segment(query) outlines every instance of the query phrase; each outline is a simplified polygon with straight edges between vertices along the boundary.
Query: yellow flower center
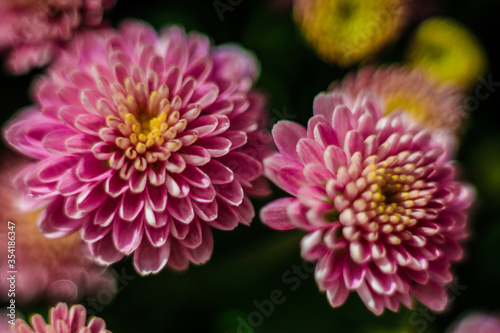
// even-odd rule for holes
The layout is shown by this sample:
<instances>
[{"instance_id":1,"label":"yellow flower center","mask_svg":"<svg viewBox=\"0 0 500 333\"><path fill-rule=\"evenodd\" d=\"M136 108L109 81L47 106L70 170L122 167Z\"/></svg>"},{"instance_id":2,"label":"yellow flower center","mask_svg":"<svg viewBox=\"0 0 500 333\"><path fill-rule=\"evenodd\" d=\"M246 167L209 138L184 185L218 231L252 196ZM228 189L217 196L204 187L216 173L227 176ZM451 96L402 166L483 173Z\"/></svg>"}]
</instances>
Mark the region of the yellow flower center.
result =
<instances>
[{"instance_id":1,"label":"yellow flower center","mask_svg":"<svg viewBox=\"0 0 500 333\"><path fill-rule=\"evenodd\" d=\"M176 137L186 129L187 119L181 119L180 109L182 102L180 98L176 97L171 102L167 97L169 93L168 87L162 86L157 90L150 92L143 83L135 83L132 79L127 78L123 87L125 94L117 92L114 97L115 102L118 107L118 115L109 115L106 119L107 127L119 133L115 140L116 146L123 150L127 158L133 161L136 169L143 172L149 163L154 163L159 160L164 161L168 159L172 153L179 150L182 146L182 142ZM197 133L193 133L185 140L196 141ZM200 112L199 106L195 111Z\"/></svg>"}]
</instances>

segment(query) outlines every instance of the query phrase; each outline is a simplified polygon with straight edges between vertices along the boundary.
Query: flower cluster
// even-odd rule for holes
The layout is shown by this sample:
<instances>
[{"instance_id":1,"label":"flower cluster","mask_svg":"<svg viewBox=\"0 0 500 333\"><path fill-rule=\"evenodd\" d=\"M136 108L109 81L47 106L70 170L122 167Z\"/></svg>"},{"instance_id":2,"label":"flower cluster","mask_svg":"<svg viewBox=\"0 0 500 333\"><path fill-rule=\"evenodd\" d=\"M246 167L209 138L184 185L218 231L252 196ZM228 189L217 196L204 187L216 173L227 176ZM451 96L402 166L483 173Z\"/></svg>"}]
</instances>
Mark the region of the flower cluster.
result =
<instances>
[{"instance_id":1,"label":"flower cluster","mask_svg":"<svg viewBox=\"0 0 500 333\"><path fill-rule=\"evenodd\" d=\"M88 332L97 333L112 333L106 329L106 323L101 318L93 317L87 321L87 316L86 309L81 305L75 305L68 309L67 303L60 303L49 310L49 323L46 322L41 315L36 314L31 317L31 327L22 319L17 319L14 329L14 333L43 333L47 332L56 333L84 333Z\"/></svg>"},{"instance_id":2,"label":"flower cluster","mask_svg":"<svg viewBox=\"0 0 500 333\"><path fill-rule=\"evenodd\" d=\"M398 112L382 117L385 113L378 98L362 93L353 100L338 92L318 94L314 102L314 117L310 119L307 128L288 121L279 122L272 131L279 152L265 159L266 174L279 186L293 196L278 200L266 206L261 212L262 221L270 227L280 230L299 228L308 232L301 242L303 258L317 262L315 276L321 290L325 290L332 307L341 306L351 291L356 291L367 307L379 316L385 308L397 311L401 303L411 309L413 296L433 310L443 311L448 299L444 288L453 278L449 270L450 262L459 260L462 256L461 240L466 237L467 210L471 205L474 193L469 187L455 180L455 166L449 160L449 149L438 136L418 125L403 113Z\"/></svg>"},{"instance_id":3,"label":"flower cluster","mask_svg":"<svg viewBox=\"0 0 500 333\"><path fill-rule=\"evenodd\" d=\"M102 24L104 11L114 6L115 0L0 0L0 51L6 55L9 70L17 74L51 63L32 87L34 103L14 116L4 129L5 142L29 159L8 158L10 166L0 171L0 219L14 222L16 230L17 298L21 304L42 298L73 303L81 296L106 289L116 293L115 282L105 267L133 255L133 265L140 275L157 274L166 267L179 271L208 262L214 249L213 229L232 230L241 224L249 225L256 215L250 197L264 198L271 193L266 177L290 195L267 204L260 212L262 223L276 230L298 229L306 233L301 242L301 257L315 264L315 280L333 308L341 306L354 291L370 311L379 316L387 309L397 312L402 305L412 309L415 299L434 311L443 311L449 303L446 286L454 280L450 265L463 257L462 243L468 236L468 215L475 198L474 189L461 180L453 155L466 117L462 92L487 66L480 43L455 21L439 18L427 20L418 29L409 46L406 65L379 66L366 65L316 96L307 127L288 121L277 122L270 135L267 129L267 96L253 86L260 75L260 65L253 53L236 44L214 46L208 36L171 25L157 32L145 22L128 20L115 29ZM402 0L297 0L293 2L293 16L304 37L325 61L346 67L367 60L399 36L416 5ZM60 303L50 310L48 324L39 314L31 317L31 326L22 319L9 329L19 333L107 333L106 325L100 317L88 320L85 306ZM475 315L453 326L453 332L498 329L498 317L485 324L483 315ZM6 280L7 263L1 261L0 279ZM426 4L417 16L430 11L435 5ZM9 232L2 228L0 238L5 241ZM292 1L280 1L286 9ZM3 246L0 255L8 257ZM0 292L7 294L3 283Z\"/></svg>"},{"instance_id":4,"label":"flower cluster","mask_svg":"<svg viewBox=\"0 0 500 333\"><path fill-rule=\"evenodd\" d=\"M260 158L267 153L270 137L262 128L265 100L262 94L251 89L258 74L258 64L251 54L232 44L213 48L207 37L195 33L188 35L175 26L165 30L159 35L147 25L139 22L126 22L116 32L111 30L81 34L60 56L47 75L38 82L35 89L36 105L24 111L6 129L5 136L10 144L24 154L38 160L19 175L19 186L35 198L48 203L40 219L40 230L51 237L64 236L81 229L92 255L102 264L111 264L135 252L134 265L141 274L157 273L167 264L177 270L186 269L189 263L202 264L210 258L213 246L211 227L230 231L240 223L249 224L255 214L247 194L262 196L268 193L267 185L263 179Z\"/></svg>"},{"instance_id":5,"label":"flower cluster","mask_svg":"<svg viewBox=\"0 0 500 333\"><path fill-rule=\"evenodd\" d=\"M15 189L11 182L14 170L23 167L24 162L13 156L9 156L9 168L3 167L0 176L1 187L0 192L0 216L2 223L0 231L0 238L7 243L8 222L11 222L15 243L15 256L16 286L16 301L23 304L46 298L49 302L62 301L73 301L81 299L85 295L94 295L103 289L115 291L115 281L106 269L97 265L92 261L87 250L77 233L60 239L48 239L41 234L36 224L37 219L43 211L43 207L37 207L37 203L23 197L21 193ZM0 262L0 280L5 281L13 269L9 268L7 259ZM7 301L9 285L3 282L0 286L1 300ZM8 258L8 246L1 246L0 251L1 258Z\"/></svg>"},{"instance_id":6,"label":"flower cluster","mask_svg":"<svg viewBox=\"0 0 500 333\"><path fill-rule=\"evenodd\" d=\"M9 51L8 64L9 69L16 73L24 73L33 67L44 66L55 57L59 48L71 39L76 31L83 27L95 27L100 25L104 9L110 8L116 0L5 0L0 3L0 50Z\"/></svg>"}]
</instances>

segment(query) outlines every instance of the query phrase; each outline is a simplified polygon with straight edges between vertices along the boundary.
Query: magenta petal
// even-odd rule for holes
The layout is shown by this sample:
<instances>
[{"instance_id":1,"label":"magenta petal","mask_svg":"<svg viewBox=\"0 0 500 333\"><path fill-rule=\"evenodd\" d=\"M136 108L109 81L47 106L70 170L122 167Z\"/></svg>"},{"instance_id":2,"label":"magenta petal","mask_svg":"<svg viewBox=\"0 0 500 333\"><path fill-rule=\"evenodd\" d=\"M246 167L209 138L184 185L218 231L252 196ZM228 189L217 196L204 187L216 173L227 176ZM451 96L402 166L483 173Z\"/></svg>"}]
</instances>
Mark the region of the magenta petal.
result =
<instances>
[{"instance_id":1,"label":"magenta petal","mask_svg":"<svg viewBox=\"0 0 500 333\"><path fill-rule=\"evenodd\" d=\"M324 148L320 144L313 140L305 138L298 140L297 147L297 152L301 162L305 165L308 164L319 164L323 163L323 158Z\"/></svg>"},{"instance_id":2,"label":"magenta petal","mask_svg":"<svg viewBox=\"0 0 500 333\"><path fill-rule=\"evenodd\" d=\"M107 177L112 170L102 161L97 159L91 154L87 154L81 159L76 168L76 173L80 180L85 181L90 181L94 180L103 179Z\"/></svg>"},{"instance_id":3,"label":"magenta petal","mask_svg":"<svg viewBox=\"0 0 500 333\"><path fill-rule=\"evenodd\" d=\"M83 132L89 134L97 136L100 129L106 126L106 123L103 117L101 116L90 114L82 114L76 118L75 126Z\"/></svg>"},{"instance_id":4,"label":"magenta petal","mask_svg":"<svg viewBox=\"0 0 500 333\"><path fill-rule=\"evenodd\" d=\"M129 186L127 181L123 180L120 175L119 172L114 172L106 179L104 183L105 185L105 189L106 193L113 197L117 197L124 193L128 190Z\"/></svg>"},{"instance_id":5,"label":"magenta petal","mask_svg":"<svg viewBox=\"0 0 500 333\"><path fill-rule=\"evenodd\" d=\"M239 217L239 221L244 224L249 226L251 222L255 216L255 210L253 205L248 196L244 196L242 203L234 208Z\"/></svg>"},{"instance_id":6,"label":"magenta petal","mask_svg":"<svg viewBox=\"0 0 500 333\"><path fill-rule=\"evenodd\" d=\"M112 238L112 234L110 231L107 235L93 243L88 243L88 247L91 253L97 262L104 265L108 265L116 262L122 259L124 255L121 253L114 247Z\"/></svg>"},{"instance_id":7,"label":"magenta petal","mask_svg":"<svg viewBox=\"0 0 500 333\"><path fill-rule=\"evenodd\" d=\"M169 198L168 210L171 215L176 219L184 223L188 223L192 221L194 217L194 212L193 207L191 201L189 197L180 198L171 197L173 198Z\"/></svg>"},{"instance_id":8,"label":"magenta petal","mask_svg":"<svg viewBox=\"0 0 500 333\"><path fill-rule=\"evenodd\" d=\"M349 258L347 258L344 268L344 279L346 286L350 289L356 289L360 286L363 281L365 274L366 270L364 265L360 265L354 262Z\"/></svg>"},{"instance_id":9,"label":"magenta petal","mask_svg":"<svg viewBox=\"0 0 500 333\"><path fill-rule=\"evenodd\" d=\"M354 120L351 112L347 106L342 105L336 107L333 113L332 122L332 126L336 132L340 147L343 146L346 133L354 128Z\"/></svg>"},{"instance_id":10,"label":"magenta petal","mask_svg":"<svg viewBox=\"0 0 500 333\"><path fill-rule=\"evenodd\" d=\"M364 150L363 152L364 146L364 142L361 136L358 131L354 130L350 130L346 135L344 143L344 150L348 158L352 157L353 156L355 152L360 152L363 156Z\"/></svg>"},{"instance_id":11,"label":"magenta petal","mask_svg":"<svg viewBox=\"0 0 500 333\"><path fill-rule=\"evenodd\" d=\"M234 179L234 175L231 169L226 166L218 161L213 159L206 164L198 168L202 171L209 177L212 184L225 184L230 182Z\"/></svg>"},{"instance_id":12,"label":"magenta petal","mask_svg":"<svg viewBox=\"0 0 500 333\"><path fill-rule=\"evenodd\" d=\"M142 275L155 274L161 271L166 264L169 259L170 253L170 242L168 239L163 246L157 247L152 246L148 241L142 241L140 245L135 252L134 257L134 266L138 272L138 273Z\"/></svg>"},{"instance_id":13,"label":"magenta petal","mask_svg":"<svg viewBox=\"0 0 500 333\"><path fill-rule=\"evenodd\" d=\"M362 283L360 287L357 290L358 294L363 302L374 314L379 315L383 313L384 309L384 305L383 300L381 296L374 293L369 287L366 283Z\"/></svg>"},{"instance_id":14,"label":"magenta petal","mask_svg":"<svg viewBox=\"0 0 500 333\"><path fill-rule=\"evenodd\" d=\"M183 198L188 195L189 191L189 186L186 180L182 177L174 175L166 175L166 182L165 182L168 193L174 197L179 198Z\"/></svg>"},{"instance_id":15,"label":"magenta petal","mask_svg":"<svg viewBox=\"0 0 500 333\"><path fill-rule=\"evenodd\" d=\"M247 134L242 131L238 131L228 130L223 133L219 135L231 141L231 150L233 150L244 146L248 141Z\"/></svg>"},{"instance_id":16,"label":"magenta petal","mask_svg":"<svg viewBox=\"0 0 500 333\"><path fill-rule=\"evenodd\" d=\"M213 132L216 128L218 124L218 120L217 117L209 115L204 115L206 116L201 116L197 118L190 123L188 127L189 129L194 130L198 133L199 137L204 137Z\"/></svg>"},{"instance_id":17,"label":"magenta petal","mask_svg":"<svg viewBox=\"0 0 500 333\"><path fill-rule=\"evenodd\" d=\"M252 157L247 154L242 153L233 151L222 157L217 160L231 169L240 182L249 182L254 180L261 176L262 172L262 166L260 162L256 159Z\"/></svg>"},{"instance_id":18,"label":"magenta petal","mask_svg":"<svg viewBox=\"0 0 500 333\"><path fill-rule=\"evenodd\" d=\"M315 261L327 255L328 249L323 242L324 231L320 229L310 233L303 237L300 243L301 247L301 254L303 258L309 261Z\"/></svg>"},{"instance_id":19,"label":"magenta petal","mask_svg":"<svg viewBox=\"0 0 500 333\"><path fill-rule=\"evenodd\" d=\"M230 149L232 144L230 140L222 137L211 137L207 138L200 139L195 143L203 147L207 150L211 157L218 157L223 156L228 153Z\"/></svg>"},{"instance_id":20,"label":"magenta petal","mask_svg":"<svg viewBox=\"0 0 500 333\"><path fill-rule=\"evenodd\" d=\"M308 183L303 174L303 172L300 168L292 167L282 167L279 171L277 175L277 184L283 189L288 192L292 194L297 194L298 189L304 184Z\"/></svg>"},{"instance_id":21,"label":"magenta petal","mask_svg":"<svg viewBox=\"0 0 500 333\"><path fill-rule=\"evenodd\" d=\"M56 154L67 155L71 154L67 149L66 142L77 133L69 129L58 129L60 130L51 131L45 135L42 141L42 145L50 152Z\"/></svg>"},{"instance_id":22,"label":"magenta petal","mask_svg":"<svg viewBox=\"0 0 500 333\"><path fill-rule=\"evenodd\" d=\"M291 203L297 200L296 198L282 198L284 199L279 199L263 207L260 212L260 217L263 223L272 228L278 230L288 230L296 228L291 222L289 217L287 213L288 208Z\"/></svg>"},{"instance_id":23,"label":"magenta petal","mask_svg":"<svg viewBox=\"0 0 500 333\"><path fill-rule=\"evenodd\" d=\"M183 223L178 221L179 220L172 219L172 221L170 224L170 232L173 237L179 240L184 240L187 235L189 231L190 226L190 223L188 224Z\"/></svg>"},{"instance_id":24,"label":"magenta petal","mask_svg":"<svg viewBox=\"0 0 500 333\"><path fill-rule=\"evenodd\" d=\"M94 221L94 224L99 225L103 227L110 225L113 220L114 220L115 214L119 207L121 201L120 198L108 198L97 210Z\"/></svg>"},{"instance_id":25,"label":"magenta petal","mask_svg":"<svg viewBox=\"0 0 500 333\"><path fill-rule=\"evenodd\" d=\"M336 146L328 146L325 151L324 155L324 159L326 167L333 173L336 174L337 170L342 166L347 166L347 158L343 150Z\"/></svg>"},{"instance_id":26,"label":"magenta petal","mask_svg":"<svg viewBox=\"0 0 500 333\"><path fill-rule=\"evenodd\" d=\"M202 235L202 240L201 244L197 247L193 249L188 249L189 258L193 263L198 264L202 264L209 260L211 256L213 249L213 241L212 232L209 226L204 223L201 223Z\"/></svg>"},{"instance_id":27,"label":"magenta petal","mask_svg":"<svg viewBox=\"0 0 500 333\"><path fill-rule=\"evenodd\" d=\"M206 203L211 202L215 199L216 195L216 190L215 192L214 186L210 186L206 188L191 187L189 196L190 195L191 199L196 200L194 201Z\"/></svg>"},{"instance_id":28,"label":"magenta petal","mask_svg":"<svg viewBox=\"0 0 500 333\"><path fill-rule=\"evenodd\" d=\"M366 270L365 280L375 292L386 295L391 295L395 292L396 288L396 283L394 280L393 275L384 273L379 270L376 266L372 266Z\"/></svg>"},{"instance_id":29,"label":"magenta petal","mask_svg":"<svg viewBox=\"0 0 500 333\"><path fill-rule=\"evenodd\" d=\"M87 223L83 226L81 234L83 240L89 243L92 243L97 241L101 239L105 236L111 231L112 227L111 225L104 227L97 225L93 223Z\"/></svg>"},{"instance_id":30,"label":"magenta petal","mask_svg":"<svg viewBox=\"0 0 500 333\"><path fill-rule=\"evenodd\" d=\"M327 296L328 300L332 307L337 307L342 305L348 297L350 290L348 289L347 288L342 280L339 280L337 284L327 290Z\"/></svg>"},{"instance_id":31,"label":"magenta petal","mask_svg":"<svg viewBox=\"0 0 500 333\"><path fill-rule=\"evenodd\" d=\"M119 251L126 255L130 255L139 245L142 239L144 229L143 226L143 218L138 218L133 221L127 221L123 220L119 217L115 217L113 224L113 230L112 232L114 245Z\"/></svg>"},{"instance_id":32,"label":"magenta petal","mask_svg":"<svg viewBox=\"0 0 500 333\"><path fill-rule=\"evenodd\" d=\"M218 207L217 202L218 201L214 200L211 202L205 203L197 201L192 201L194 211L197 216L201 219L205 221L211 221L218 217Z\"/></svg>"},{"instance_id":33,"label":"magenta petal","mask_svg":"<svg viewBox=\"0 0 500 333\"><path fill-rule=\"evenodd\" d=\"M279 151L284 155L290 157L294 159L298 159L297 151L296 147L299 140L307 137L306 129L302 126L290 121L279 121L273 128L272 133L275 140L275 143Z\"/></svg>"},{"instance_id":34,"label":"magenta petal","mask_svg":"<svg viewBox=\"0 0 500 333\"><path fill-rule=\"evenodd\" d=\"M159 167L155 165L149 167L147 171L148 173L148 179L150 184L155 186L159 186L164 184L165 182L166 174L165 176L166 169L164 164L163 164Z\"/></svg>"},{"instance_id":35,"label":"magenta petal","mask_svg":"<svg viewBox=\"0 0 500 333\"><path fill-rule=\"evenodd\" d=\"M323 115L330 124L332 117L333 111L335 107L344 103L342 95L335 93L320 93L315 97L313 105L313 109L314 115Z\"/></svg>"},{"instance_id":36,"label":"magenta petal","mask_svg":"<svg viewBox=\"0 0 500 333\"><path fill-rule=\"evenodd\" d=\"M85 188L89 184L87 182L83 182L76 176L76 172L73 167L65 172L63 176L59 180L57 186L57 190L63 195L73 195L79 192Z\"/></svg>"},{"instance_id":37,"label":"magenta petal","mask_svg":"<svg viewBox=\"0 0 500 333\"><path fill-rule=\"evenodd\" d=\"M192 249L196 248L200 246L202 242L202 234L201 223L195 218L189 225L189 229L188 233L185 238L181 240L181 244L187 248Z\"/></svg>"},{"instance_id":38,"label":"magenta petal","mask_svg":"<svg viewBox=\"0 0 500 333\"><path fill-rule=\"evenodd\" d=\"M435 311L442 311L445 309L448 302L448 297L444 288L440 286L436 283L432 281L424 285L420 284L416 284L412 286L412 291L416 298L426 306Z\"/></svg>"},{"instance_id":39,"label":"magenta petal","mask_svg":"<svg viewBox=\"0 0 500 333\"><path fill-rule=\"evenodd\" d=\"M64 212L64 197L59 197L51 203L42 213L39 218L39 225L40 231L48 237L55 238L65 236L70 234L81 228L84 224L88 222L89 218L88 216L84 216L83 218L75 219L68 217Z\"/></svg>"},{"instance_id":40,"label":"magenta petal","mask_svg":"<svg viewBox=\"0 0 500 333\"><path fill-rule=\"evenodd\" d=\"M187 257L187 250L185 247L178 243L178 241L172 240L171 243L171 250L170 257L168 261L168 266L172 268L172 269L179 270L179 271L187 269L189 265L189 261Z\"/></svg>"},{"instance_id":41,"label":"magenta petal","mask_svg":"<svg viewBox=\"0 0 500 333\"><path fill-rule=\"evenodd\" d=\"M189 164L196 166L200 166L205 164L209 162L210 160L210 155L208 151L204 148L199 146L196 146L192 145L194 146L183 147L182 150L182 157L188 165Z\"/></svg>"},{"instance_id":42,"label":"magenta petal","mask_svg":"<svg viewBox=\"0 0 500 333\"><path fill-rule=\"evenodd\" d=\"M371 252L368 246L362 241L355 241L350 243L349 247L349 251L351 258L355 263L359 264L363 264L367 262L367 261L371 259Z\"/></svg>"},{"instance_id":43,"label":"magenta petal","mask_svg":"<svg viewBox=\"0 0 500 333\"><path fill-rule=\"evenodd\" d=\"M316 126L313 131L313 136L316 141L322 144L325 148L328 146L333 145L338 146L338 142L337 135L334 129L332 128L330 124L325 124L321 123L317 125Z\"/></svg>"},{"instance_id":44,"label":"magenta petal","mask_svg":"<svg viewBox=\"0 0 500 333\"><path fill-rule=\"evenodd\" d=\"M215 228L222 230L233 230L239 224L239 219L238 215L235 210L235 207L232 207L224 202L218 201L217 205L219 209L218 213L217 218L212 221L208 222L209 225Z\"/></svg>"},{"instance_id":45,"label":"magenta petal","mask_svg":"<svg viewBox=\"0 0 500 333\"><path fill-rule=\"evenodd\" d=\"M103 182L96 185L87 188L79 194L76 200L77 208L82 211L87 212L93 211L102 204L109 197L105 191Z\"/></svg>"},{"instance_id":46,"label":"magenta petal","mask_svg":"<svg viewBox=\"0 0 500 333\"><path fill-rule=\"evenodd\" d=\"M214 185L215 190L219 198L223 199L230 204L236 206L242 203L244 195L243 189L241 185L238 181L234 180L228 184Z\"/></svg>"},{"instance_id":47,"label":"magenta petal","mask_svg":"<svg viewBox=\"0 0 500 333\"><path fill-rule=\"evenodd\" d=\"M165 210L167 203L168 196L166 187L165 185L155 186L151 186L151 185L147 187L147 195L148 201L151 206L152 209L157 212L161 212Z\"/></svg>"},{"instance_id":48,"label":"magenta petal","mask_svg":"<svg viewBox=\"0 0 500 333\"><path fill-rule=\"evenodd\" d=\"M206 188L211 184L210 179L205 173L200 170L200 168L189 165L187 165L185 170L182 172L181 176L191 185L202 188Z\"/></svg>"},{"instance_id":49,"label":"magenta petal","mask_svg":"<svg viewBox=\"0 0 500 333\"><path fill-rule=\"evenodd\" d=\"M145 227L145 234L146 234L149 241L150 243L151 241L152 246L157 247L163 246L167 241L168 237L170 233L170 223L168 223L161 227L156 227L148 225L150 224L145 224L144 229Z\"/></svg>"},{"instance_id":50,"label":"magenta petal","mask_svg":"<svg viewBox=\"0 0 500 333\"><path fill-rule=\"evenodd\" d=\"M180 173L184 170L186 166L186 162L182 156L178 153L173 153L165 165L166 170L172 173ZM161 177L165 177L162 174Z\"/></svg>"},{"instance_id":51,"label":"magenta petal","mask_svg":"<svg viewBox=\"0 0 500 333\"><path fill-rule=\"evenodd\" d=\"M333 174L326 168L321 164L308 164L304 169L303 173L307 180L311 182L313 184L320 185L324 185L329 181L327 180L333 179Z\"/></svg>"},{"instance_id":52,"label":"magenta petal","mask_svg":"<svg viewBox=\"0 0 500 333\"><path fill-rule=\"evenodd\" d=\"M128 191L123 194L119 212L120 217L127 221L131 221L135 220L141 211L144 206L145 195L141 193L139 194L135 194L129 191Z\"/></svg>"},{"instance_id":53,"label":"magenta petal","mask_svg":"<svg viewBox=\"0 0 500 333\"><path fill-rule=\"evenodd\" d=\"M129 180L129 190L135 193L140 193L144 191L147 183L147 172L141 172L137 171L133 173L132 174Z\"/></svg>"},{"instance_id":54,"label":"magenta petal","mask_svg":"<svg viewBox=\"0 0 500 333\"><path fill-rule=\"evenodd\" d=\"M50 158L40 161L35 167L38 172L38 176L43 182L48 182L60 179L66 171L70 168L74 167L77 158L72 156L63 156L65 157Z\"/></svg>"}]
</instances>

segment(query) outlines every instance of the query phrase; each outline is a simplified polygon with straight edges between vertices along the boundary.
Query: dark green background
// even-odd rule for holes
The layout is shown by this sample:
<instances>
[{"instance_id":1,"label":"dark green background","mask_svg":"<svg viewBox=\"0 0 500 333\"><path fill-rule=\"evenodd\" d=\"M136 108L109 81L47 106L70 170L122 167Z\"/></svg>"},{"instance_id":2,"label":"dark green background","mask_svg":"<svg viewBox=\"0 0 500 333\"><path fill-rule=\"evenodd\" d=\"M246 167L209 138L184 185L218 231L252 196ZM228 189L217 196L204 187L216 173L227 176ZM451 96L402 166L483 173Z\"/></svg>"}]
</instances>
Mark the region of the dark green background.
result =
<instances>
[{"instance_id":1,"label":"dark green background","mask_svg":"<svg viewBox=\"0 0 500 333\"><path fill-rule=\"evenodd\" d=\"M405 309L398 314L387 311L380 317L373 316L353 292L344 306L332 310L323 294L319 293L311 274L300 276L290 271L294 265L302 265L299 253L300 232L278 232L267 229L256 217L251 227L241 226L231 232L214 231L215 249L209 264L180 273L166 269L158 275L143 278L135 275L130 258L116 265L115 270L136 276L98 316L105 319L112 332L238 332L238 318L246 318L257 309L254 303L270 299L270 294L277 289L282 292L279 305L275 305L272 315L263 318L263 324L252 329L257 332L441 332L460 315L470 310L499 311L500 251L500 216L498 212L500 192L500 139L498 118L500 95L500 88L480 103L479 108L470 114L467 132L463 136L459 156L464 178L476 185L479 197L476 210L470 224L471 236L466 245L466 259L453 267L460 286L465 286L443 314L412 312ZM236 42L255 52L262 64L262 74L256 86L269 94L269 111L272 122L285 118L305 124L311 115L313 96L327 88L331 81L341 79L349 69L340 69L322 62L304 43L291 19L290 11L277 11L266 1L243 0L232 12L225 12L221 22L211 1L157 1L149 0L137 1L119 0L116 7L106 15L115 26L125 18L133 17L149 22L157 28L170 24L182 24L188 31L195 30L211 36L216 44ZM500 53L498 19L500 4L499 0L471 0L467 1L435 1L441 4L436 13L456 18L474 31L484 45L490 61L490 67L485 76L491 74L494 81L500 81L499 65ZM30 104L29 91L30 83L39 72L13 78L2 72L0 78L1 118L2 124L21 108ZM402 37L373 61L394 62L401 60L410 35L417 22L408 27ZM42 303L23 308L24 314L36 311L46 314L47 305ZM254 201L258 210L266 201ZM274 198L282 196L282 192L275 190ZM468 94L475 96L474 88Z\"/></svg>"}]
</instances>

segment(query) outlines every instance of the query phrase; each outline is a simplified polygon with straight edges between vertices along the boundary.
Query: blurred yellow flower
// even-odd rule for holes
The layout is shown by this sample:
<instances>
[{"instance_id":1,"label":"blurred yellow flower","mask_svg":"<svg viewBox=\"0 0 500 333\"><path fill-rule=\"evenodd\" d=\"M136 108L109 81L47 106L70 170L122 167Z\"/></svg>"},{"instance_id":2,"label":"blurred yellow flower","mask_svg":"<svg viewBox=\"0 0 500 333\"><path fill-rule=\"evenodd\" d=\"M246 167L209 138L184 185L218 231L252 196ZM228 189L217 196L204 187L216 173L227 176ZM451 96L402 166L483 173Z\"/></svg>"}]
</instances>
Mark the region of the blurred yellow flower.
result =
<instances>
[{"instance_id":1,"label":"blurred yellow flower","mask_svg":"<svg viewBox=\"0 0 500 333\"><path fill-rule=\"evenodd\" d=\"M478 78L481 75L485 72L487 65L487 58L480 42L473 33L460 23L450 18L436 17L427 20L420 24L411 41L407 55L407 61L410 66L418 68L427 75L437 81L452 83L464 89L470 88Z\"/></svg>"},{"instance_id":2,"label":"blurred yellow flower","mask_svg":"<svg viewBox=\"0 0 500 333\"><path fill-rule=\"evenodd\" d=\"M405 1L397 0L296 0L294 8L294 17L305 38L325 61L336 63L342 66L352 65L377 52L386 44L398 36L401 27L406 17L406 8Z\"/></svg>"}]
</instances>

